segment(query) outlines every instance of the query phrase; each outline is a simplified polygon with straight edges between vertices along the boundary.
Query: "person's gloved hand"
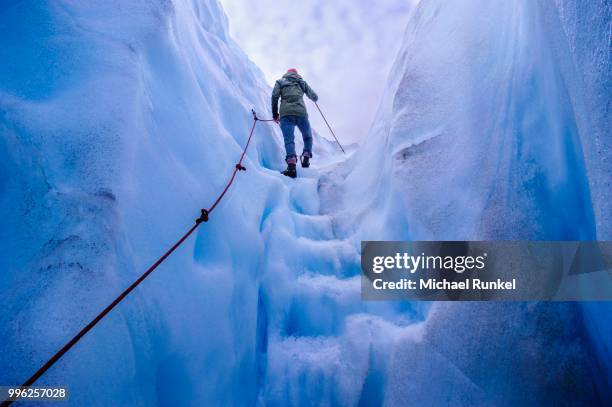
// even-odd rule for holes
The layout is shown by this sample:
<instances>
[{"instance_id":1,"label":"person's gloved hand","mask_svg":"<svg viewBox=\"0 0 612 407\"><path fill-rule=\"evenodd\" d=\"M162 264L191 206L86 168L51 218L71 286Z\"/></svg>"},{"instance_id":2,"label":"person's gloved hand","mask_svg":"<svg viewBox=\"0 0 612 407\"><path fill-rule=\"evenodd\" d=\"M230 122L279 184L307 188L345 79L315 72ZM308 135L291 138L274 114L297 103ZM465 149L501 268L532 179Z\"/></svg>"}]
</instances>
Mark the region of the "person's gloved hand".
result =
<instances>
[{"instance_id":1,"label":"person's gloved hand","mask_svg":"<svg viewBox=\"0 0 612 407\"><path fill-rule=\"evenodd\" d=\"M277 123L281 122L280 121L279 116L279 114L274 114L273 116L273 120Z\"/></svg>"}]
</instances>

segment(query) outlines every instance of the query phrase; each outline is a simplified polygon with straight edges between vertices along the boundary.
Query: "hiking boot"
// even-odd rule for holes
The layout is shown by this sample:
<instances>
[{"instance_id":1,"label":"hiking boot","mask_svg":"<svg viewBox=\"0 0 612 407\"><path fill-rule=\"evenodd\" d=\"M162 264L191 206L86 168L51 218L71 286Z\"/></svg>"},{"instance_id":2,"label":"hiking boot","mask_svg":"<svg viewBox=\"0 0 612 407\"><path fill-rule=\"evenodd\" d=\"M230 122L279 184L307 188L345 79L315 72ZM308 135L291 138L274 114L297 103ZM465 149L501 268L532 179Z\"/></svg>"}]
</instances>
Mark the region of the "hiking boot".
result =
<instances>
[{"instance_id":1,"label":"hiking boot","mask_svg":"<svg viewBox=\"0 0 612 407\"><path fill-rule=\"evenodd\" d=\"M291 178L296 178L297 176L296 164L288 164L288 166L286 170L280 173Z\"/></svg>"},{"instance_id":2,"label":"hiking boot","mask_svg":"<svg viewBox=\"0 0 612 407\"><path fill-rule=\"evenodd\" d=\"M307 155L303 155L301 158L301 164L303 168L308 168L310 165L309 158L311 158Z\"/></svg>"}]
</instances>

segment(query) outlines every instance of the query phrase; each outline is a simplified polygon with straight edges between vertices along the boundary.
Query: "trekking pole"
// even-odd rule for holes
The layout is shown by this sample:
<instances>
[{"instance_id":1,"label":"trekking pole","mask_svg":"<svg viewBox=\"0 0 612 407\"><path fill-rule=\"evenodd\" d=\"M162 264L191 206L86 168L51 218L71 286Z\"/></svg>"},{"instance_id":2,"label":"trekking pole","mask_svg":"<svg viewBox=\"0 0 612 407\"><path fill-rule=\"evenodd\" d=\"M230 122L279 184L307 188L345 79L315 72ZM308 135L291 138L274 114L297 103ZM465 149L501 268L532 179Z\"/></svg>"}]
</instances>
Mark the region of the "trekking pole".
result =
<instances>
[{"instance_id":1,"label":"trekking pole","mask_svg":"<svg viewBox=\"0 0 612 407\"><path fill-rule=\"evenodd\" d=\"M344 149L340 143L338 139L334 133L332 129L318 105L317 102L314 102L314 103L321 115L326 124L334 138L337 143L344 154L346 154L345 150Z\"/></svg>"}]
</instances>

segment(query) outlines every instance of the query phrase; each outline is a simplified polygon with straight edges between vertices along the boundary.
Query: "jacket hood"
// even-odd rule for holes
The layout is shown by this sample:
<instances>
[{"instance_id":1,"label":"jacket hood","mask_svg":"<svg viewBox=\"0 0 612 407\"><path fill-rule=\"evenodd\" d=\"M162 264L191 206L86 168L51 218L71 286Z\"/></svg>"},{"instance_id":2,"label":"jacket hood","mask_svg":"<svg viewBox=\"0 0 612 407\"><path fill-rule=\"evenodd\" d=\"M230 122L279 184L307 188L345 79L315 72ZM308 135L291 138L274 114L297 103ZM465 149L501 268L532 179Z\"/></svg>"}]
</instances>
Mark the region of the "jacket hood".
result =
<instances>
[{"instance_id":1,"label":"jacket hood","mask_svg":"<svg viewBox=\"0 0 612 407\"><path fill-rule=\"evenodd\" d=\"M288 79L292 79L303 80L301 76L297 73L293 72L288 72L283 75L283 78Z\"/></svg>"}]
</instances>

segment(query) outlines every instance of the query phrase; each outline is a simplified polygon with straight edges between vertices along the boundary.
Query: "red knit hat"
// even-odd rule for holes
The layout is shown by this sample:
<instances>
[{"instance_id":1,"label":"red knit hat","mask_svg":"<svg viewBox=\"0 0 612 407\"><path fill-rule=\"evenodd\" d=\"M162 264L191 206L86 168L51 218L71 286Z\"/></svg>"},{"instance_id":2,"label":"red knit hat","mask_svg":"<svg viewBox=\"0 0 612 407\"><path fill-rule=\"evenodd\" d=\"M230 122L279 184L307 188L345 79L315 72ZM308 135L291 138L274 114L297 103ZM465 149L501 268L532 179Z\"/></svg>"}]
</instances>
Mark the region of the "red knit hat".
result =
<instances>
[{"instance_id":1,"label":"red knit hat","mask_svg":"<svg viewBox=\"0 0 612 407\"><path fill-rule=\"evenodd\" d=\"M293 68L289 68L287 72L291 72L298 73L297 69Z\"/></svg>"}]
</instances>

